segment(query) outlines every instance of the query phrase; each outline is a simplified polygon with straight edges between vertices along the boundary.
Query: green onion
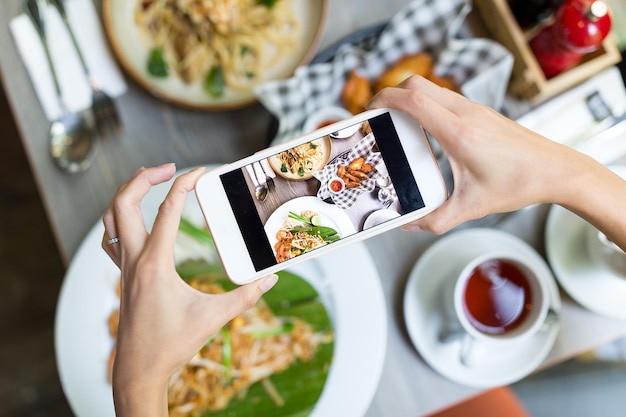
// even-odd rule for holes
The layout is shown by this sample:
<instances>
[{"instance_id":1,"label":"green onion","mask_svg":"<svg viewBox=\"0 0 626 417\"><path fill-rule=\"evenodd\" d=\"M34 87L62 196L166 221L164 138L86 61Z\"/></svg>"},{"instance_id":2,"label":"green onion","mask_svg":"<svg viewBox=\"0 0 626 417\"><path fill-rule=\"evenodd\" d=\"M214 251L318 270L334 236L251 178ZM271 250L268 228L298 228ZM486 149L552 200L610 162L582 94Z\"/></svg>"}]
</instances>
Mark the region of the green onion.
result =
<instances>
[{"instance_id":1,"label":"green onion","mask_svg":"<svg viewBox=\"0 0 626 417\"><path fill-rule=\"evenodd\" d=\"M289 218L294 219L313 226L318 226L321 224L321 220L320 216L316 214L309 218L300 215L294 212L290 211L288 215Z\"/></svg>"},{"instance_id":2,"label":"green onion","mask_svg":"<svg viewBox=\"0 0 626 417\"><path fill-rule=\"evenodd\" d=\"M329 243L335 242L341 239L340 237L335 229L329 227L323 226L306 226L304 227L298 227L291 229L291 232L297 233L300 232L304 232L314 236L319 236L325 241Z\"/></svg>"},{"instance_id":3,"label":"green onion","mask_svg":"<svg viewBox=\"0 0 626 417\"><path fill-rule=\"evenodd\" d=\"M197 226L185 218L183 217L180 221L179 227L179 231L191 237L200 243L204 243L209 245L215 249L215 245L213 239L210 233L205 229Z\"/></svg>"},{"instance_id":4,"label":"green onion","mask_svg":"<svg viewBox=\"0 0 626 417\"><path fill-rule=\"evenodd\" d=\"M297 220L303 222L307 224L312 224L310 220L311 219L309 219L294 212L290 211L288 215L289 218Z\"/></svg>"},{"instance_id":5,"label":"green onion","mask_svg":"<svg viewBox=\"0 0 626 417\"><path fill-rule=\"evenodd\" d=\"M232 360L232 348L230 331L224 326L221 330L223 349L222 356L223 354L222 363L225 369L225 378L230 379Z\"/></svg>"},{"instance_id":6,"label":"green onion","mask_svg":"<svg viewBox=\"0 0 626 417\"><path fill-rule=\"evenodd\" d=\"M271 337L280 335L290 333L292 332L295 326L292 322L288 322L283 325L278 327L268 329L260 330L253 331L249 333L251 337L256 338L260 338Z\"/></svg>"}]
</instances>

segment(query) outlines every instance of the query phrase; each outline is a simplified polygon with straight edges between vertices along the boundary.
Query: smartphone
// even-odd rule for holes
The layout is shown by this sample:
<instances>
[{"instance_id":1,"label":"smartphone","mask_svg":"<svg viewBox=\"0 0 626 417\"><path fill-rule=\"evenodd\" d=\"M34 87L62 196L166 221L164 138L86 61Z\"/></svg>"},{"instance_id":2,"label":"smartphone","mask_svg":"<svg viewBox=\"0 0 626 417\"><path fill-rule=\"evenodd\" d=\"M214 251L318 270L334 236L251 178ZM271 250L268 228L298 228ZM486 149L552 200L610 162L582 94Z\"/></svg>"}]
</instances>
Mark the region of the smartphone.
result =
<instances>
[{"instance_id":1,"label":"smartphone","mask_svg":"<svg viewBox=\"0 0 626 417\"><path fill-rule=\"evenodd\" d=\"M228 276L234 283L243 284L353 242L359 241L420 218L441 205L448 196L445 182L424 130L409 115L389 109L374 109L327 126L298 138L266 149L239 161L208 171L199 178L195 187L196 196Z\"/></svg>"}]
</instances>

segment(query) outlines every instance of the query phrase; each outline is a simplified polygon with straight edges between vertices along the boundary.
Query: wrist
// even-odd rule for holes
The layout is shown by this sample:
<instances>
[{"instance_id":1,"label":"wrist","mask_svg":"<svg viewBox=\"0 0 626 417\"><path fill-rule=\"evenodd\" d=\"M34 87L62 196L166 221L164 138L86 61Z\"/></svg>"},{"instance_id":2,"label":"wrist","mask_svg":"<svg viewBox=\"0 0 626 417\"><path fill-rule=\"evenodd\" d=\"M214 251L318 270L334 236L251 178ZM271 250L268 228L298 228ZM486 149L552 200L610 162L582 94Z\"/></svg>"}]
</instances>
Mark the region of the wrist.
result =
<instances>
[{"instance_id":1,"label":"wrist","mask_svg":"<svg viewBox=\"0 0 626 417\"><path fill-rule=\"evenodd\" d=\"M168 381L161 378L155 378L150 375L147 369L143 376L128 372L120 371L114 372L112 384L115 409L117 417L124 417L128 416L137 417L147 416L154 417L167 417L169 413L167 399Z\"/></svg>"}]
</instances>

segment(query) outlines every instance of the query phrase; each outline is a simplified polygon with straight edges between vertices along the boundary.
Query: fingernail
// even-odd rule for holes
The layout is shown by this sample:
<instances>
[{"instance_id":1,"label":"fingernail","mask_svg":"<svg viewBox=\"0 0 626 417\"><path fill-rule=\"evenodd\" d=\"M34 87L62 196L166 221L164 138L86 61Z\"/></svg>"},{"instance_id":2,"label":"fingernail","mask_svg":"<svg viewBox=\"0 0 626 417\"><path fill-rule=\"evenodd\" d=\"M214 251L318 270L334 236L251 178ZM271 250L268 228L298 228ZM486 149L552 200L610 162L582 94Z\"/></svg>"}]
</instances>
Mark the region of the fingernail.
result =
<instances>
[{"instance_id":1,"label":"fingernail","mask_svg":"<svg viewBox=\"0 0 626 417\"><path fill-rule=\"evenodd\" d=\"M420 226L415 224L409 224L402 226L402 230L410 232L419 232L422 230Z\"/></svg>"},{"instance_id":2,"label":"fingernail","mask_svg":"<svg viewBox=\"0 0 626 417\"><path fill-rule=\"evenodd\" d=\"M276 283L278 279L277 275L274 274L264 278L260 281L258 288L263 292L261 293L265 293L271 289Z\"/></svg>"}]
</instances>

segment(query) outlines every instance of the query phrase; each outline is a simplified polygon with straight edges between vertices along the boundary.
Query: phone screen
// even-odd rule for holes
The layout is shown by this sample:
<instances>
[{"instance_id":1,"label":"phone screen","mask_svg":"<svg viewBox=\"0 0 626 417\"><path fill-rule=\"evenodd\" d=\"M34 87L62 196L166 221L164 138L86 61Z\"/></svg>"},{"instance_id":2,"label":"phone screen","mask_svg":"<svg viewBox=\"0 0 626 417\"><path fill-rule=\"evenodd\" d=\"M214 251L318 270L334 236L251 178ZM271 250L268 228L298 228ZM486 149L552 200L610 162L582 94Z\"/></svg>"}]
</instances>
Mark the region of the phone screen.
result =
<instances>
[{"instance_id":1,"label":"phone screen","mask_svg":"<svg viewBox=\"0 0 626 417\"><path fill-rule=\"evenodd\" d=\"M385 112L366 121L294 147L247 166L221 175L220 179L255 269L259 271L334 242L407 213L423 208L425 205L390 114ZM273 185L266 189L268 178L272 179Z\"/></svg>"}]
</instances>

